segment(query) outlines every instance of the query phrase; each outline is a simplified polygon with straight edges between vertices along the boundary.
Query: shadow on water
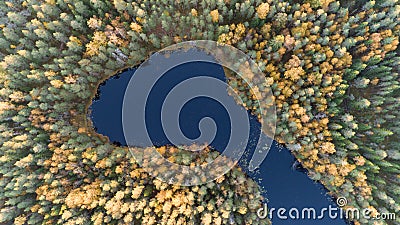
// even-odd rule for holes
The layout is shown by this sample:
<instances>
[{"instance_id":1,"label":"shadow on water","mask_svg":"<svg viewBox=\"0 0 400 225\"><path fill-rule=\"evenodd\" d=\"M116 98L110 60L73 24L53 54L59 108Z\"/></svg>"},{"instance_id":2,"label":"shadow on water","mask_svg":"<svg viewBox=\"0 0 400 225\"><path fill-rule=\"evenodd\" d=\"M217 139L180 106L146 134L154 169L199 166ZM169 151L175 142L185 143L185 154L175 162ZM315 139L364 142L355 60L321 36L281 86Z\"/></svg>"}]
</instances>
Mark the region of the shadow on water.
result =
<instances>
[{"instance_id":1,"label":"shadow on water","mask_svg":"<svg viewBox=\"0 0 400 225\"><path fill-rule=\"evenodd\" d=\"M296 161L292 154L285 148L274 142L266 159L257 170L253 172L245 171L265 189L264 195L268 200L268 208L278 208L283 207L288 210L295 206L300 212L304 208L313 207L318 212L326 206L337 207L322 185L314 182L307 176L306 172ZM122 72L118 77L109 79L106 83L99 88L99 98L94 101L91 107L91 118L98 133L108 136L111 141L118 145L126 145L122 127L122 104L126 87L134 73L133 69ZM197 62L180 65L172 69L165 74L158 84L158 89L150 94L153 102L148 102L150 114L145 116L153 118L152 122L147 123L147 127L154 145L158 146L170 143L163 132L159 117L160 102L174 85L185 79L199 75L211 76L221 80L225 81L224 70L219 66L211 63ZM218 128L216 137L211 144L215 149L223 149L230 134L230 122L227 113L223 107L216 102L205 98L197 98L188 102L182 110L179 120L182 131L188 138L195 138L199 136L198 123L200 119L206 116L213 118ZM273 225L286 225L290 224L301 225L344 225L347 223L342 219L331 219L325 212L325 217L319 220L286 220L278 219L275 211L272 219ZM249 114L251 128L250 133L250 140L258 137L260 130L260 125L256 117ZM239 163L244 168L250 158L255 147L256 140L248 144L245 155ZM201 74L195 72L201 70Z\"/></svg>"}]
</instances>

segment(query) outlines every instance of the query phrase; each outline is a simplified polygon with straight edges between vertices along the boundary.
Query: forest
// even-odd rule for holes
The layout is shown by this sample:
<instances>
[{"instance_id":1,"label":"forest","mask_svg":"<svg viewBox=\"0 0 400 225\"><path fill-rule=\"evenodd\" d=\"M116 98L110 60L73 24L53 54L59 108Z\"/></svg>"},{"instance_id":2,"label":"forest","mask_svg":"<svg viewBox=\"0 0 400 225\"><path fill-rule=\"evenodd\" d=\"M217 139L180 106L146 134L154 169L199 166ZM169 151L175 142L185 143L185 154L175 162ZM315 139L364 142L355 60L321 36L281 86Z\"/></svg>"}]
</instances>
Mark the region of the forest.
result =
<instances>
[{"instance_id":1,"label":"forest","mask_svg":"<svg viewBox=\"0 0 400 225\"><path fill-rule=\"evenodd\" d=\"M289 148L314 181L322 182L332 197L347 197L348 207L369 208L374 214L386 212L400 213L400 57L400 2L396 0L337 1L333 0L122 0L6 0L0 2L0 224L259 224L270 224L269 220L259 220L256 213L264 201L261 188L237 166L222 177L204 185L188 187L165 184L147 174L131 156L127 148L113 145L108 138L96 133L87 114L88 110L100 84L120 71L137 66L153 53L172 44L193 40L212 40L238 48L254 60L262 71L273 92L277 114L276 140ZM239 87L246 86L245 81L228 72L230 86L236 87L249 110L256 108L253 93ZM185 165L185 154L177 147L163 146L158 151ZM353 224L387 225L400 225L400 218L390 221L375 221L361 218ZM202 163L217 155L209 148L205 153L191 159L196 163Z\"/></svg>"}]
</instances>

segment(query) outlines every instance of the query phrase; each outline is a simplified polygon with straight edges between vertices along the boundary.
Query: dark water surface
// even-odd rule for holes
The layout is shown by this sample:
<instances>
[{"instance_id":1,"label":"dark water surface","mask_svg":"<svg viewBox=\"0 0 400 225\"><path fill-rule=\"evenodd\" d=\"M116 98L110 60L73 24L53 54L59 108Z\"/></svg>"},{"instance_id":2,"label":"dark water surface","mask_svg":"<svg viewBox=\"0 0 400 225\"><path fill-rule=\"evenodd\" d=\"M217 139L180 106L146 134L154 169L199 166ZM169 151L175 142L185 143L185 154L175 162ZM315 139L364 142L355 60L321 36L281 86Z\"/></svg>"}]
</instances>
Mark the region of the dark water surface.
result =
<instances>
[{"instance_id":1,"label":"dark water surface","mask_svg":"<svg viewBox=\"0 0 400 225\"><path fill-rule=\"evenodd\" d=\"M288 210L295 207L300 211L304 208L312 207L316 209L318 216L321 208L332 206L337 207L333 201L326 193L323 186L314 182L303 171L293 167L295 160L289 151L274 142L266 159L256 171L248 174L254 179L266 190L264 195L268 200L268 207L277 209L282 207ZM97 132L109 137L111 141L126 146L122 125L122 105L125 91L130 79L134 75L134 70L128 70L107 81L100 88L99 99L95 100L91 107L91 117ZM204 117L211 117L217 125L217 136L211 144L216 149L224 149L230 134L230 123L228 114L218 102L205 98L195 98L187 103L181 112L179 120L182 131L187 137L193 139L199 136L198 123ZM211 63L197 62L180 65L165 74L158 84L158 90L152 93L152 102L148 102L146 113L146 118L159 118L159 107L165 96L172 87L184 79L200 75L210 76L225 81L224 70L219 66ZM342 219L331 219L326 212L323 219L296 220L290 219L284 220L278 218L275 211L272 221L274 225L287 225L291 224L298 225L344 225L347 223ZM149 133L155 146L170 144L164 133L161 124L155 119L146 122ZM257 139L260 131L260 125L255 117L250 115L250 139ZM240 165L251 157L254 146L249 144L246 151L249 152Z\"/></svg>"}]
</instances>

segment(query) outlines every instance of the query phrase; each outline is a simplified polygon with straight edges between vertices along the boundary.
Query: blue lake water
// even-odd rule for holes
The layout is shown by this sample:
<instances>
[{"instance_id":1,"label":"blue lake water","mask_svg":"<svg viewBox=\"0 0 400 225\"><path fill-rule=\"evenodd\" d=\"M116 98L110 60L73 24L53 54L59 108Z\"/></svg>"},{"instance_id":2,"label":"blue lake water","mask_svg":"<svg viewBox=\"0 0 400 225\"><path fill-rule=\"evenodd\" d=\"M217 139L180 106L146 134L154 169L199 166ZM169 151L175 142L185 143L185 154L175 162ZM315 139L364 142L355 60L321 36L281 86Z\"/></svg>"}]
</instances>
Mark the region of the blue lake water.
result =
<instances>
[{"instance_id":1,"label":"blue lake water","mask_svg":"<svg viewBox=\"0 0 400 225\"><path fill-rule=\"evenodd\" d=\"M321 209L330 206L337 207L333 200L327 195L323 186L310 180L304 171L293 166L295 159L288 150L274 142L266 159L256 171L248 174L254 179L265 189L264 195L268 201L268 207L277 209L282 207L288 210L295 206L301 213L301 209L311 207L315 208L318 214ZM122 105L126 88L135 70L130 69L108 80L99 87L99 98L94 101L91 107L91 118L98 133L108 136L111 141L121 145L126 145L122 125ZM149 134L154 144L158 146L170 144L159 122L160 112L160 104L170 89L175 85L185 79L200 75L214 77L221 80L225 80L223 68L212 63L196 62L179 65L167 72L157 84L157 91L151 93L146 110L146 118L153 118L146 122ZM187 103L182 110L179 119L180 127L186 136L193 139L199 136L198 122L206 116L213 118L217 125L217 134L211 145L216 149L223 149L230 134L230 123L229 118L224 108L215 101L205 98L197 98ZM346 223L342 218L332 219L326 213L323 219L296 220L288 219L279 219L275 211L272 219L273 225L286 225L290 224L301 225L345 225ZM260 125L255 117L250 115L250 139L257 138L260 131ZM250 143L245 151L249 153L243 159L241 165L251 157L254 147Z\"/></svg>"}]
</instances>

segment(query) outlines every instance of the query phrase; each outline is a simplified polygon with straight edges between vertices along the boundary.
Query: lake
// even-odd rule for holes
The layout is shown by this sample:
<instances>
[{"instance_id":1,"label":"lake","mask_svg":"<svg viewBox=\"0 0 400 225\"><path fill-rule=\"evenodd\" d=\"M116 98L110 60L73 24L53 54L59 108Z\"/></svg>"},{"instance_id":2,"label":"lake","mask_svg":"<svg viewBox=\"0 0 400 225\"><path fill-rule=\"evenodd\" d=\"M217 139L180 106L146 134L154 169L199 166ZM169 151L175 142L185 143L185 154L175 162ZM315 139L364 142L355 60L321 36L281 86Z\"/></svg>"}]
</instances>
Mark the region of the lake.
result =
<instances>
[{"instance_id":1,"label":"lake","mask_svg":"<svg viewBox=\"0 0 400 225\"><path fill-rule=\"evenodd\" d=\"M326 191L322 185L314 182L308 177L303 169L296 162L289 150L274 142L267 157L258 169L253 172L247 171L249 175L259 183L265 191L264 195L268 201L268 207L277 209L281 207L288 209L295 207L301 211L302 208L313 207L318 211L329 206L337 207L332 198L326 194ZM120 145L126 145L122 125L122 106L126 88L135 71L131 68L108 80L99 87L99 98L94 100L90 110L93 123L97 132L109 137L110 141ZM225 81L224 71L221 66L203 62L181 64L167 72L157 84L157 90L151 93L146 111L146 118L155 118L146 123L153 144L157 146L171 144L165 134L159 121L160 115L159 109L161 101L172 87L183 80L200 75L213 77ZM206 116L214 119L217 126L217 133L211 145L216 149L223 149L230 134L230 122L227 114L223 107L213 100L199 97L192 100L183 107L179 119L179 124L182 131L188 138L195 138L199 135L198 122ZM272 219L273 225L287 225L291 224L300 225L346 225L345 219L330 219L327 215L322 219L297 220L279 219L275 213ZM249 114L250 122L250 139L257 138L260 133L260 125L255 116ZM254 149L252 145L248 143L245 156L241 160L240 165L245 164Z\"/></svg>"}]
</instances>

